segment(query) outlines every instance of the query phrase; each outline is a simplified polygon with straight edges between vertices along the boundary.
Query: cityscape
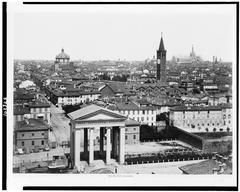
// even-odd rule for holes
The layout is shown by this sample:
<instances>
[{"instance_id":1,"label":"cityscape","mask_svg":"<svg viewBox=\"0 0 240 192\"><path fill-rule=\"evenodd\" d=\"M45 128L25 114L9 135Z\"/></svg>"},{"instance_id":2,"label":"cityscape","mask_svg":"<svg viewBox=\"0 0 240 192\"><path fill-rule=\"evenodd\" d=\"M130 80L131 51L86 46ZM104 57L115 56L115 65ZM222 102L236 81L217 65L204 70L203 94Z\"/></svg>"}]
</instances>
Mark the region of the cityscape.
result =
<instances>
[{"instance_id":1,"label":"cityscape","mask_svg":"<svg viewBox=\"0 0 240 192\"><path fill-rule=\"evenodd\" d=\"M80 59L72 59L70 50L74 49L67 46L60 46L51 59L14 59L14 83L13 87L14 95L13 160L13 173L47 173L70 174L136 174L213 175L232 174L232 164L233 136L236 130L234 126L232 85L233 61L225 60L222 55L212 55L211 59L204 58L198 50L198 45L193 42L183 57L169 50L173 50L169 45L164 31L159 31L159 36L155 40L157 47L151 47L152 56L143 60L118 59Z\"/></svg>"}]
</instances>

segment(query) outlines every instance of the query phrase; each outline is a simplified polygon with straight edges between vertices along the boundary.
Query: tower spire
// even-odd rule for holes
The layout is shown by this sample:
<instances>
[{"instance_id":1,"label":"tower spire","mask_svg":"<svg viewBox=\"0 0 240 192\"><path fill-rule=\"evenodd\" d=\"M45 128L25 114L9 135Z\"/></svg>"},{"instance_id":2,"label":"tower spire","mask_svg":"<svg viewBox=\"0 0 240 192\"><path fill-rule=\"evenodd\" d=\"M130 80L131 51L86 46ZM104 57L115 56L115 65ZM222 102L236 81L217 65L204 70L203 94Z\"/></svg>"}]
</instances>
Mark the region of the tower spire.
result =
<instances>
[{"instance_id":1,"label":"tower spire","mask_svg":"<svg viewBox=\"0 0 240 192\"><path fill-rule=\"evenodd\" d=\"M159 50L163 50L162 51L166 49L164 49L163 36L163 32L161 32L161 38L160 43Z\"/></svg>"}]
</instances>

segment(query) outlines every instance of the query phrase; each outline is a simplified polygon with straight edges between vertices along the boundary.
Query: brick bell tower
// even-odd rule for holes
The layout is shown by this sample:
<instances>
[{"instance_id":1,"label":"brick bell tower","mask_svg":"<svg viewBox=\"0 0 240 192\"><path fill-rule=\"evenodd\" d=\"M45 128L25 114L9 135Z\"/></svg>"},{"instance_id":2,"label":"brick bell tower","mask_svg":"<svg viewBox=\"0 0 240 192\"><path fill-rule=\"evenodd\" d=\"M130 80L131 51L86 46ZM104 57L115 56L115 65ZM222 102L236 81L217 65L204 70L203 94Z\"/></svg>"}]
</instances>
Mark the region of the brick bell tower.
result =
<instances>
[{"instance_id":1,"label":"brick bell tower","mask_svg":"<svg viewBox=\"0 0 240 192\"><path fill-rule=\"evenodd\" d=\"M159 49L157 51L157 81L161 83L166 83L166 49L165 51L163 40L162 34L161 32L161 37Z\"/></svg>"}]
</instances>

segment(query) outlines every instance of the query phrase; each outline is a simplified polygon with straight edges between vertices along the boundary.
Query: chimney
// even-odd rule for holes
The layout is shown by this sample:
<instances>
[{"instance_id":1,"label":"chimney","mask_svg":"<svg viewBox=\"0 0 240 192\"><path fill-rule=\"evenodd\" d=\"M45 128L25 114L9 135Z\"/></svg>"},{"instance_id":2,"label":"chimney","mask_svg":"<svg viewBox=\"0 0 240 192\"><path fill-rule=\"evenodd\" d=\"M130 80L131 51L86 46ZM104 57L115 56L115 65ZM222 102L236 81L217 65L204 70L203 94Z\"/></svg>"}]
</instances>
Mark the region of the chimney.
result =
<instances>
[{"instance_id":1,"label":"chimney","mask_svg":"<svg viewBox=\"0 0 240 192\"><path fill-rule=\"evenodd\" d=\"M218 174L218 172L217 168L213 168L212 172L213 172L214 175Z\"/></svg>"}]
</instances>

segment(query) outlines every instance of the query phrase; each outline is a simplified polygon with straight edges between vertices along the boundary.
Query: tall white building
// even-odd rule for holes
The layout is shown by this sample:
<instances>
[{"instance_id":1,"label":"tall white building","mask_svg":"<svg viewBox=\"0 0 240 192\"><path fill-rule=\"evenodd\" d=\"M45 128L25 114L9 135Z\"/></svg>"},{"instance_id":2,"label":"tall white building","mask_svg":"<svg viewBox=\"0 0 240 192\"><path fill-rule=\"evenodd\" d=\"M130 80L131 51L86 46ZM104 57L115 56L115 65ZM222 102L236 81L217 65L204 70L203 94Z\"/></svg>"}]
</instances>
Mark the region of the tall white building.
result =
<instances>
[{"instance_id":1,"label":"tall white building","mask_svg":"<svg viewBox=\"0 0 240 192\"><path fill-rule=\"evenodd\" d=\"M224 105L212 106L182 106L174 107L170 109L170 120L173 126L177 127L188 132L231 132L232 130L232 106L229 104L222 104Z\"/></svg>"}]
</instances>

